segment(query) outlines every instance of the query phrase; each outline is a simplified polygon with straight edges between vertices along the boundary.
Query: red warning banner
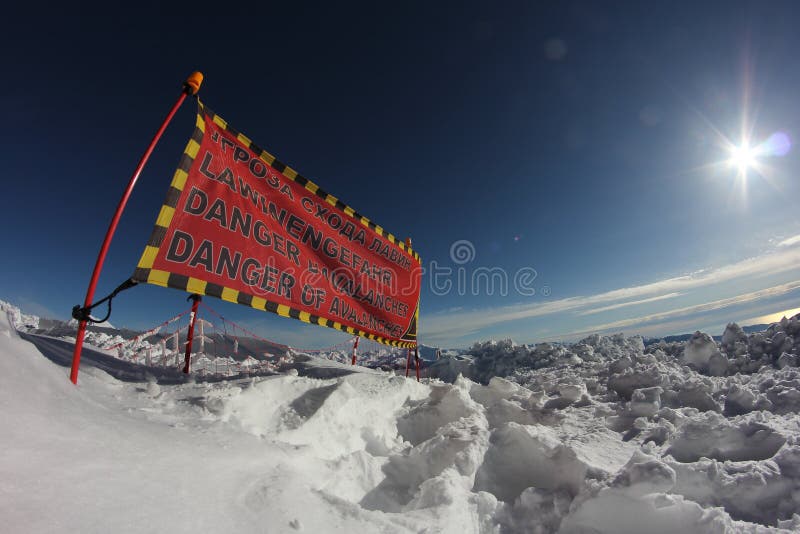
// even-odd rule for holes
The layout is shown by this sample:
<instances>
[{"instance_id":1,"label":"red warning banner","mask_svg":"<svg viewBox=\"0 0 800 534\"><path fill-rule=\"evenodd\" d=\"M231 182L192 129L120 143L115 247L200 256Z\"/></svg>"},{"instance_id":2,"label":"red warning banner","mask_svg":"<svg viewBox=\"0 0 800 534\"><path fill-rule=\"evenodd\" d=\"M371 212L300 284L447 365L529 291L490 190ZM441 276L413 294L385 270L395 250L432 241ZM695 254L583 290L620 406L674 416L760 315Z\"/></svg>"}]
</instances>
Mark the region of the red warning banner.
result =
<instances>
[{"instance_id":1,"label":"red warning banner","mask_svg":"<svg viewBox=\"0 0 800 534\"><path fill-rule=\"evenodd\" d=\"M134 274L133 280L210 296L366 337L385 344L403 347L415 347L422 268L420 258L411 248L253 143L201 104L198 113L196 127L177 169L153 233Z\"/></svg>"}]
</instances>

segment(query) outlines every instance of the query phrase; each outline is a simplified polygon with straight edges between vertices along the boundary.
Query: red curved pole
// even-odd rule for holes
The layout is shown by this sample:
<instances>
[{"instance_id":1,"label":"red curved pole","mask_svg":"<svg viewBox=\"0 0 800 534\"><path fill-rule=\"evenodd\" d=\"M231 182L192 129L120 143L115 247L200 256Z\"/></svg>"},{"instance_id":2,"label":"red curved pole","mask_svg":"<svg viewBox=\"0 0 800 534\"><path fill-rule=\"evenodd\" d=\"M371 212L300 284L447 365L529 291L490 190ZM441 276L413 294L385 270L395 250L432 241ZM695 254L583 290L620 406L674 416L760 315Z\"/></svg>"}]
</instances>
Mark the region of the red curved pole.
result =
<instances>
[{"instance_id":1,"label":"red curved pole","mask_svg":"<svg viewBox=\"0 0 800 534\"><path fill-rule=\"evenodd\" d=\"M193 73L185 83L183 91L169 112L154 136L138 164L117 207L116 211L110 223L96 261L87 291L83 307L91 306L99 277L111 242L122 214L138 178L160 138L185 99L188 94L196 94L202 80L202 73ZM87 321L81 320L78 327L73 355L70 379L73 383L77 384L82 348L86 331Z\"/></svg>"}]
</instances>

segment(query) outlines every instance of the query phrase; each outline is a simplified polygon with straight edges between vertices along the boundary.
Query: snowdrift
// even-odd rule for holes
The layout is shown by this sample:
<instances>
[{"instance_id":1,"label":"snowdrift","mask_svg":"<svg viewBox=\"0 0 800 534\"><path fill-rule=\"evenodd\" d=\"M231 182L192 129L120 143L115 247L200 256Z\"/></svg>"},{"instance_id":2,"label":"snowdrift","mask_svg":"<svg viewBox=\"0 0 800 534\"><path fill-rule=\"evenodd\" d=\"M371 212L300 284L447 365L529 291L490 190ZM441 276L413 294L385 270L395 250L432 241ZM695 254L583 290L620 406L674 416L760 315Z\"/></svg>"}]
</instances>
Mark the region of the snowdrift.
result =
<instances>
[{"instance_id":1,"label":"snowdrift","mask_svg":"<svg viewBox=\"0 0 800 534\"><path fill-rule=\"evenodd\" d=\"M0 513L9 532L140 532L144 531L201 532L587 532L763 532L800 530L800 417L800 373L793 367L800 320L787 321L757 338L732 333L719 346L701 336L689 343L655 345L646 349L639 338L595 336L575 345L517 346L510 342L476 344L467 356L442 359L425 371L451 380L418 382L386 372L351 367L311 356L300 358L289 372L275 376L170 385L150 381L119 381L100 369L85 366L78 389L67 380L67 373L18 336L4 316L0 318L0 408L3 426L0 442Z\"/></svg>"}]
</instances>

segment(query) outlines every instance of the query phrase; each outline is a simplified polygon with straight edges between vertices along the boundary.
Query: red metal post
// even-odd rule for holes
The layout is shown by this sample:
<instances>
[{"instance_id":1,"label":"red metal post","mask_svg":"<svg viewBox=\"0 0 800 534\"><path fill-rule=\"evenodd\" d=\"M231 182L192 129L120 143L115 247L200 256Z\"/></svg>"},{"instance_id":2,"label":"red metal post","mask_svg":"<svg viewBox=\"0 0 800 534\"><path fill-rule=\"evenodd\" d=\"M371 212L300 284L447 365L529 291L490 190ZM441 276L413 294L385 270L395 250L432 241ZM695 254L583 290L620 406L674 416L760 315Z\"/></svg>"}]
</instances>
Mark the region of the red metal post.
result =
<instances>
[{"instance_id":1,"label":"red metal post","mask_svg":"<svg viewBox=\"0 0 800 534\"><path fill-rule=\"evenodd\" d=\"M185 374L189 374L190 368L191 354L195 323L197 319L197 313L200 301L202 300L200 296L195 294L188 297L193 300L192 310L190 314L190 321L187 333L187 339L185 357L185 364L183 370Z\"/></svg>"},{"instance_id":2,"label":"red metal post","mask_svg":"<svg viewBox=\"0 0 800 534\"><path fill-rule=\"evenodd\" d=\"M405 376L408 377L409 375L410 364L411 358L411 350L410 347L407 351L406 373ZM412 241L410 237L407 237L405 243L409 250L412 246ZM418 369L417 371L417 378L418 376Z\"/></svg>"},{"instance_id":3,"label":"red metal post","mask_svg":"<svg viewBox=\"0 0 800 534\"><path fill-rule=\"evenodd\" d=\"M358 346L360 337L356 337L355 340L352 353L352 360L351 365L356 365L357 351Z\"/></svg>"},{"instance_id":4,"label":"red metal post","mask_svg":"<svg viewBox=\"0 0 800 534\"><path fill-rule=\"evenodd\" d=\"M92 303L97 283L111 242L122 214L138 178L155 147L157 143L188 94L196 94L202 81L202 74L196 72L191 75L184 84L184 89L157 131L139 162L118 205L115 213L110 223L96 261L87 291L84 303L84 307L88 308ZM86 331L87 321L83 320L79 322L74 349L70 378L73 383L77 384L82 348Z\"/></svg>"},{"instance_id":5,"label":"red metal post","mask_svg":"<svg viewBox=\"0 0 800 534\"><path fill-rule=\"evenodd\" d=\"M415 362L416 378L419 383L420 379L420 370L421 362L419 356L418 348L416 346L415 348Z\"/></svg>"}]
</instances>

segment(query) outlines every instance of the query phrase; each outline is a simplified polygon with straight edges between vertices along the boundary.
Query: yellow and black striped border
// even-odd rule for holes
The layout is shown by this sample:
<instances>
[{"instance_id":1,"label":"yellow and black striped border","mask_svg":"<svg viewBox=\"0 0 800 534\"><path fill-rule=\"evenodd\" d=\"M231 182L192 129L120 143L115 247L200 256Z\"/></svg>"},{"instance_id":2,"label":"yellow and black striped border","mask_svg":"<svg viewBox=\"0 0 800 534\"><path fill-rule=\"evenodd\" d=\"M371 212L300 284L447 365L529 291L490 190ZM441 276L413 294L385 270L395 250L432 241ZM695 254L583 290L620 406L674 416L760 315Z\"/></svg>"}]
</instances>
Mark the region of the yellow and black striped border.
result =
<instances>
[{"instance_id":1,"label":"yellow and black striped border","mask_svg":"<svg viewBox=\"0 0 800 534\"><path fill-rule=\"evenodd\" d=\"M405 251L421 264L421 257L403 242L373 222L322 189L256 145L248 138L231 127L221 118L203 105L198 98L198 110L195 129L184 151L159 214L153 231L132 277L133 280L219 298L226 301L251 307L258 310L271 312L283 317L292 318L308 323L331 328L369 339L387 345L402 348L416 348L416 329L419 311L419 303L408 330L403 337L414 341L403 341L388 339L297 309L203 280L152 268L176 209L178 201L187 181L189 170L196 157L205 133L204 116L208 116L215 123L257 154L262 159L285 176L356 219Z\"/></svg>"},{"instance_id":2,"label":"yellow and black striped border","mask_svg":"<svg viewBox=\"0 0 800 534\"><path fill-rule=\"evenodd\" d=\"M288 179L297 183L328 203L344 212L389 241L410 255L421 264L421 257L411 247L407 247L405 242L397 238L393 235L334 196L328 193L307 178L303 176L268 152L260 148L248 138L233 128L225 121L201 103L200 108L202 112L211 119L221 128L226 131L244 145L249 148L264 161Z\"/></svg>"}]
</instances>

